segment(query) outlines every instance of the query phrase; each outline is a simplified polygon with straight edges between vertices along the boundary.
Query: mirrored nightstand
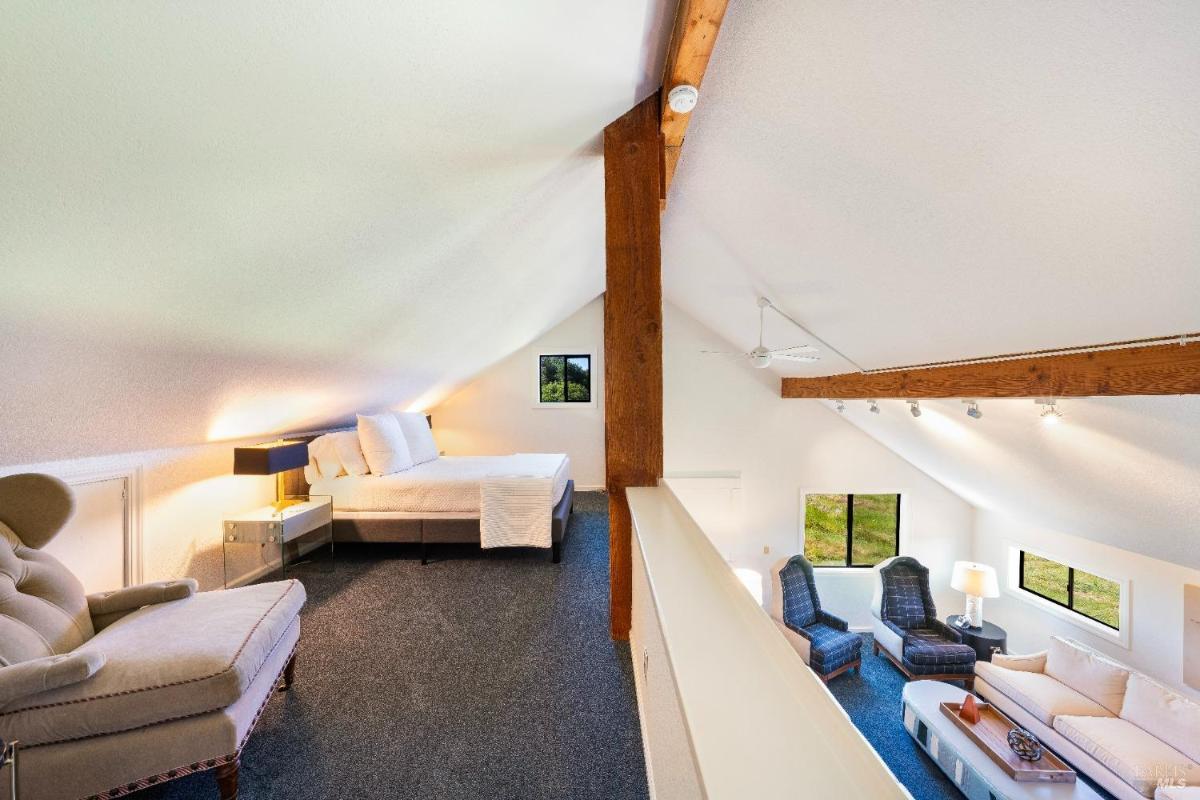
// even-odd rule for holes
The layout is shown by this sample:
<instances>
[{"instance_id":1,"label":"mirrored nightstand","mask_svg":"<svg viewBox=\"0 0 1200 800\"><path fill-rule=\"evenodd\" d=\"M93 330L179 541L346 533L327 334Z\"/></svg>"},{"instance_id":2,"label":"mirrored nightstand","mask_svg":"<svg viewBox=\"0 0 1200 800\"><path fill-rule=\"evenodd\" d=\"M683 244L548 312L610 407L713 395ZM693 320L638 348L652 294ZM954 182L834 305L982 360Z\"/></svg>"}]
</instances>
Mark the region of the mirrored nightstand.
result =
<instances>
[{"instance_id":1,"label":"mirrored nightstand","mask_svg":"<svg viewBox=\"0 0 1200 800\"><path fill-rule=\"evenodd\" d=\"M286 577L290 563L293 567L299 557L325 546L329 548L329 563L332 568L334 548L332 517L332 497L323 495L300 495L286 498L295 502L280 510L270 505L226 517L222 524L224 583L226 588L251 582L278 570Z\"/></svg>"}]
</instances>

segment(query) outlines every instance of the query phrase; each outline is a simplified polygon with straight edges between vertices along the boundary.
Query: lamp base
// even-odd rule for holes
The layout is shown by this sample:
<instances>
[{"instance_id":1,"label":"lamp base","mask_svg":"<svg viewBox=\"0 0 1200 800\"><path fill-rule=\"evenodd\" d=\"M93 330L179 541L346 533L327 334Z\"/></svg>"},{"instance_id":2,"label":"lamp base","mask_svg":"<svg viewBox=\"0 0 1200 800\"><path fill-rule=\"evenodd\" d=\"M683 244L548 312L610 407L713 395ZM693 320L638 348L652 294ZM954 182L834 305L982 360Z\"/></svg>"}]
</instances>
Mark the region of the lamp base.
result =
<instances>
[{"instance_id":1,"label":"lamp base","mask_svg":"<svg viewBox=\"0 0 1200 800\"><path fill-rule=\"evenodd\" d=\"M287 508L295 505L302 504L305 500L295 497L288 497L286 494L284 474L285 473L281 472L276 475L276 499L272 506L276 513L280 513Z\"/></svg>"},{"instance_id":2,"label":"lamp base","mask_svg":"<svg viewBox=\"0 0 1200 800\"><path fill-rule=\"evenodd\" d=\"M983 598L979 596L967 595L964 613L960 619L963 622L973 628L982 628L983 622L982 610L983 604Z\"/></svg>"}]
</instances>

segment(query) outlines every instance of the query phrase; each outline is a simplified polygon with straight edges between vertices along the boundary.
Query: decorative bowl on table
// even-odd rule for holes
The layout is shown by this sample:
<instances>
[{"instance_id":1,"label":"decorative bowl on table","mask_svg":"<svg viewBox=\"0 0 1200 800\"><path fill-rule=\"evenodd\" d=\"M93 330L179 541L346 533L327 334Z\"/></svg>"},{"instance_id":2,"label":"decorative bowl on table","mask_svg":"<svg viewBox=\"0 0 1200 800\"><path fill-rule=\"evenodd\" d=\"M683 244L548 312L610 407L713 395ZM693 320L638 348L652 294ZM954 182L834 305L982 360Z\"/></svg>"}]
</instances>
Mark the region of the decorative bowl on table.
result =
<instances>
[{"instance_id":1,"label":"decorative bowl on table","mask_svg":"<svg viewBox=\"0 0 1200 800\"><path fill-rule=\"evenodd\" d=\"M1035 735L1027 730L1019 728L1014 728L1007 734L1007 740L1010 747L1019 758L1026 761L1035 762L1042 758L1043 752L1041 744Z\"/></svg>"}]
</instances>

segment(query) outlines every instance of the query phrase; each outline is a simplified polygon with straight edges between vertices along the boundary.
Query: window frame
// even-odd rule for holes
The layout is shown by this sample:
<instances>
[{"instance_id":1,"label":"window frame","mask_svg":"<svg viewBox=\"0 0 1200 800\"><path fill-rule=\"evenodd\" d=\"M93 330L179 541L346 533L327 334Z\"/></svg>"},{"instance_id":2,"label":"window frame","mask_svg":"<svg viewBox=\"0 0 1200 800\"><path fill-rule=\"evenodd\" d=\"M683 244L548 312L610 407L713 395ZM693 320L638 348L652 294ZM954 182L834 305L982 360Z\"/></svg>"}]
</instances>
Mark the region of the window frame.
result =
<instances>
[{"instance_id":1,"label":"window frame","mask_svg":"<svg viewBox=\"0 0 1200 800\"><path fill-rule=\"evenodd\" d=\"M877 565L853 564L853 498L857 495L894 495L897 500L893 538L894 544L893 553L888 558L900 555L902 548L903 530L903 516L907 506L904 499L904 492L896 490L866 491L847 492L843 491L818 491L814 490L801 492L800 546L799 551L804 554L807 537L807 500L810 495L841 495L846 497L847 508L846 519L846 541L845 564L813 565L814 570L837 570L859 572L872 569Z\"/></svg>"},{"instance_id":2,"label":"window frame","mask_svg":"<svg viewBox=\"0 0 1200 800\"><path fill-rule=\"evenodd\" d=\"M1046 561L1050 561L1067 569L1067 604L1045 595L1026 585L1025 574L1026 555L1029 551L1020 547L1018 556L1017 588L1040 599L1117 633L1121 632L1123 586L1121 582L1082 568L1078 568L1062 560L1042 555L1036 551L1029 554ZM1077 609L1074 604L1075 573L1077 569L1117 585L1118 591L1117 605L1118 625L1114 626L1100 619Z\"/></svg>"},{"instance_id":3,"label":"window frame","mask_svg":"<svg viewBox=\"0 0 1200 800\"><path fill-rule=\"evenodd\" d=\"M533 366L533 408L561 409L594 407L596 403L597 382L596 377L597 358L595 352L587 348L559 348L552 350L539 350L534 353ZM564 358L564 399L560 401L541 401L541 371L542 359L547 358ZM586 358L588 362L588 381L589 401L567 400L566 373L566 359Z\"/></svg>"},{"instance_id":4,"label":"window frame","mask_svg":"<svg viewBox=\"0 0 1200 800\"><path fill-rule=\"evenodd\" d=\"M1112 628L1045 598L1042 595L1020 588L1020 551L1025 550L1034 555L1062 563L1066 563L1060 556L1039 548L1037 544L1026 546L1027 539L1003 538L999 544L1004 553L1005 574L1002 590L1005 594L1105 642L1127 650L1131 648L1133 620L1132 613L1132 581L1127 577L1120 577L1102 566L1098 567L1085 556L1074 560L1076 568L1117 583L1120 587L1119 614L1119 629Z\"/></svg>"}]
</instances>

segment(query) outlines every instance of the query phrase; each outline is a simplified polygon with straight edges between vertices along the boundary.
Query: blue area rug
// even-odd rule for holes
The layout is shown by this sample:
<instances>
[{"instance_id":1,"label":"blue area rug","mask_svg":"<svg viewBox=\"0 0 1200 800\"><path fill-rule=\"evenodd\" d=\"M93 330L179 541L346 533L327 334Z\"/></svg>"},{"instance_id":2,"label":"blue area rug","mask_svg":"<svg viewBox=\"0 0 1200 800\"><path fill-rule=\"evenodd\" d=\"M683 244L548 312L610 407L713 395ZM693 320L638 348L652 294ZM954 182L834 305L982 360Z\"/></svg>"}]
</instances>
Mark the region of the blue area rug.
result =
<instances>
[{"instance_id":1,"label":"blue area rug","mask_svg":"<svg viewBox=\"0 0 1200 800\"><path fill-rule=\"evenodd\" d=\"M903 726L901 693L906 682L902 674L884 657L872 655L873 636L863 633L862 675L844 674L830 682L829 688L859 729L896 776L916 800L960 800L963 796L949 779L909 735ZM1089 781L1084 781L1104 798L1112 798L1109 794Z\"/></svg>"}]
</instances>

